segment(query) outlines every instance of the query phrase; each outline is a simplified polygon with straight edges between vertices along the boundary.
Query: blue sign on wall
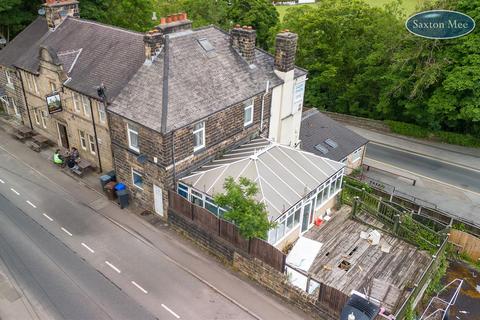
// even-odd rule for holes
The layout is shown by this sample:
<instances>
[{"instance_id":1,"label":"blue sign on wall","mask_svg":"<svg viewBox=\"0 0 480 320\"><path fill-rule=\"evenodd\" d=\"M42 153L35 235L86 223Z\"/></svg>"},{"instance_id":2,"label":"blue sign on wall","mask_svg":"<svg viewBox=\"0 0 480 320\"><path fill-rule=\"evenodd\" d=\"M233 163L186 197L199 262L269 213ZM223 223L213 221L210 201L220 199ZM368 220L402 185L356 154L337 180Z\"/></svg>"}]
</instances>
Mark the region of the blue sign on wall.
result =
<instances>
[{"instance_id":1,"label":"blue sign on wall","mask_svg":"<svg viewBox=\"0 0 480 320\"><path fill-rule=\"evenodd\" d=\"M446 10L432 10L418 13L408 18L405 24L408 31L418 36L431 39L450 39L460 37L466 35L474 30L475 26L475 21L467 15L459 12Z\"/></svg>"}]
</instances>

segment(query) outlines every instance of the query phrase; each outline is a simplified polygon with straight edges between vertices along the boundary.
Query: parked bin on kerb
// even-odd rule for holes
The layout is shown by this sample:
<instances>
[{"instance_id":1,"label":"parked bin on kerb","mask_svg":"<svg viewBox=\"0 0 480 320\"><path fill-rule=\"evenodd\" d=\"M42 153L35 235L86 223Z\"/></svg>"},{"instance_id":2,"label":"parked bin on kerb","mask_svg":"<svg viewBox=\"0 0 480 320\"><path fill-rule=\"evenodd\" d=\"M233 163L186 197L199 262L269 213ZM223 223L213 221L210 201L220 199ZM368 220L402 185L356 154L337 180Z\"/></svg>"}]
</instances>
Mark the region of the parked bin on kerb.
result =
<instances>
[{"instance_id":1,"label":"parked bin on kerb","mask_svg":"<svg viewBox=\"0 0 480 320\"><path fill-rule=\"evenodd\" d=\"M120 182L115 185L115 190L117 191L124 190L126 189L126 185L124 183Z\"/></svg>"},{"instance_id":2,"label":"parked bin on kerb","mask_svg":"<svg viewBox=\"0 0 480 320\"><path fill-rule=\"evenodd\" d=\"M115 200L116 196L115 192L115 188L116 182L111 181L106 184L104 188L105 193L106 193L109 200Z\"/></svg>"},{"instance_id":3,"label":"parked bin on kerb","mask_svg":"<svg viewBox=\"0 0 480 320\"><path fill-rule=\"evenodd\" d=\"M126 189L120 189L122 190L117 190L116 193L118 198L118 202L120 206L121 209L128 207L129 203L129 199L128 190Z\"/></svg>"},{"instance_id":4,"label":"parked bin on kerb","mask_svg":"<svg viewBox=\"0 0 480 320\"><path fill-rule=\"evenodd\" d=\"M102 189L102 190L104 189L106 184L112 181L112 177L109 175L103 175L100 177L100 181Z\"/></svg>"},{"instance_id":5,"label":"parked bin on kerb","mask_svg":"<svg viewBox=\"0 0 480 320\"><path fill-rule=\"evenodd\" d=\"M104 174L111 177L111 181L116 181L116 174L114 170L110 171Z\"/></svg>"}]
</instances>

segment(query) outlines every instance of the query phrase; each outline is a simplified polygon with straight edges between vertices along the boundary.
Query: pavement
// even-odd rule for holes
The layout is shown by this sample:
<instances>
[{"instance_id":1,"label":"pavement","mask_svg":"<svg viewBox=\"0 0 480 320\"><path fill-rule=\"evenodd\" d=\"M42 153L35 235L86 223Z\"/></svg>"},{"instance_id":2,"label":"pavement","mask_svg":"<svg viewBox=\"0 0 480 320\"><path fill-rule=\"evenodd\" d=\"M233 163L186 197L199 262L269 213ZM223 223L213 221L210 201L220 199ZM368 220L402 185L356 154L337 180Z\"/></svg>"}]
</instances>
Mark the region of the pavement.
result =
<instances>
[{"instance_id":1,"label":"pavement","mask_svg":"<svg viewBox=\"0 0 480 320\"><path fill-rule=\"evenodd\" d=\"M432 142L375 131L350 125L345 125L350 129L370 140L368 145L364 163L373 167L372 170L363 173L370 178L375 179L395 188L397 192L403 193L406 198L417 198L418 202L428 203L458 219L480 227L480 149L464 147ZM417 182L413 187L412 179Z\"/></svg>"},{"instance_id":2,"label":"pavement","mask_svg":"<svg viewBox=\"0 0 480 320\"><path fill-rule=\"evenodd\" d=\"M0 256L14 273L23 265L30 266L18 282L32 301L47 301L46 296L51 298L50 290L56 294L54 300L59 299L65 303L37 303L49 314L60 315L71 314L70 319L85 319L85 311L100 318L133 319L128 309L139 310L140 318L185 319L309 319L309 316L292 307L254 283L227 268L208 254L202 251L165 226L155 228L128 210L121 210L116 203L108 201L99 191L98 178L92 175L82 179L75 179L49 162L50 153L35 153L19 142L13 139L5 132L0 132L0 194L4 196L0 202L0 216L5 222L5 230L0 230L7 247ZM88 310L81 310L71 303L75 297L79 297ZM50 283L56 283L60 274L60 287L45 288ZM113 296L123 299L124 303L112 303ZM75 287L82 287L81 294L76 294ZM69 288L65 295L58 295L64 288ZM116 294L104 294L111 290L117 290ZM30 256L38 256L40 259L28 260ZM102 278L96 279L92 273L100 274ZM16 243L24 243L21 249Z\"/></svg>"}]
</instances>

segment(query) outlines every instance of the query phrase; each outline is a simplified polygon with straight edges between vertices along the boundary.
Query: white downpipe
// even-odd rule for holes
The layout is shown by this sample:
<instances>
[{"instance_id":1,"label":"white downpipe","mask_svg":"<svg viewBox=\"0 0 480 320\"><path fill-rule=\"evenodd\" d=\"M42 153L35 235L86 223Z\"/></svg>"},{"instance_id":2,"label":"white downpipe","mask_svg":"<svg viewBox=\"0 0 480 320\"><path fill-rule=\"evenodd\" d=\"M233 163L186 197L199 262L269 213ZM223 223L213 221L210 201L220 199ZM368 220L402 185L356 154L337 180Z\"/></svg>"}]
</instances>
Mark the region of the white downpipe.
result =
<instances>
[{"instance_id":1,"label":"white downpipe","mask_svg":"<svg viewBox=\"0 0 480 320\"><path fill-rule=\"evenodd\" d=\"M260 130L260 134L263 130L263 126L264 114L264 100L266 95L267 95L269 88L269 79L268 81L267 79L265 92L262 97L261 114Z\"/></svg>"}]
</instances>

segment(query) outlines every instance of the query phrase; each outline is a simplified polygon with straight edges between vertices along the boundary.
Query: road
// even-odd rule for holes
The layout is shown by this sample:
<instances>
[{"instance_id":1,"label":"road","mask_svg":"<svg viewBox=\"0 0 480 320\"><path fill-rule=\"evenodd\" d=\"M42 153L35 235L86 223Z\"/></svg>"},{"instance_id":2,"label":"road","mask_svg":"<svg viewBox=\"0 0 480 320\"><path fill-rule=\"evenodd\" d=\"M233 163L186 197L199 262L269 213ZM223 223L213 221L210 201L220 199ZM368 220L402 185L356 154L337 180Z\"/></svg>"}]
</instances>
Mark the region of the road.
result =
<instances>
[{"instance_id":1,"label":"road","mask_svg":"<svg viewBox=\"0 0 480 320\"><path fill-rule=\"evenodd\" d=\"M373 143L369 143L367 149L366 157L375 160L392 165L405 170L448 184L475 192L480 194L480 172L459 166L449 164L445 162L392 148ZM479 161L479 170L480 168L480 159Z\"/></svg>"},{"instance_id":2,"label":"road","mask_svg":"<svg viewBox=\"0 0 480 320\"><path fill-rule=\"evenodd\" d=\"M73 198L58 186L0 149L0 256L34 305L49 314L51 318L68 319L235 319L253 319L251 315L187 272L148 243L129 233Z\"/></svg>"}]
</instances>

